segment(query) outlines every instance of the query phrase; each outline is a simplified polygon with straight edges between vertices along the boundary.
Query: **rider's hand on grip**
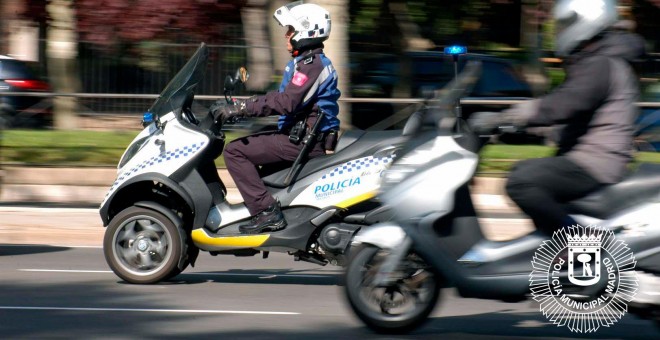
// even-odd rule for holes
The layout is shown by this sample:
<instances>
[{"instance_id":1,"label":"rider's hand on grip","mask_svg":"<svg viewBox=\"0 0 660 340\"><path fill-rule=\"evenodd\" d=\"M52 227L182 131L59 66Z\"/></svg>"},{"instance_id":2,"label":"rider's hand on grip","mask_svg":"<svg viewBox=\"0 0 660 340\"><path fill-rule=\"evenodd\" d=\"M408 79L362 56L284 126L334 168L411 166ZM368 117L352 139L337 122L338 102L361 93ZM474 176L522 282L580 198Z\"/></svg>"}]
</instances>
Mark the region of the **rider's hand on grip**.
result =
<instances>
[{"instance_id":1,"label":"rider's hand on grip","mask_svg":"<svg viewBox=\"0 0 660 340\"><path fill-rule=\"evenodd\" d=\"M473 131L479 134L490 134L495 132L502 122L502 114L499 112L475 112L469 117L468 122Z\"/></svg>"},{"instance_id":2,"label":"rider's hand on grip","mask_svg":"<svg viewBox=\"0 0 660 340\"><path fill-rule=\"evenodd\" d=\"M213 116L216 123L224 124L227 122L231 123L241 117L245 116L245 106L244 102L240 101L234 101L234 104L227 104L225 100L218 100L210 107L209 111Z\"/></svg>"}]
</instances>

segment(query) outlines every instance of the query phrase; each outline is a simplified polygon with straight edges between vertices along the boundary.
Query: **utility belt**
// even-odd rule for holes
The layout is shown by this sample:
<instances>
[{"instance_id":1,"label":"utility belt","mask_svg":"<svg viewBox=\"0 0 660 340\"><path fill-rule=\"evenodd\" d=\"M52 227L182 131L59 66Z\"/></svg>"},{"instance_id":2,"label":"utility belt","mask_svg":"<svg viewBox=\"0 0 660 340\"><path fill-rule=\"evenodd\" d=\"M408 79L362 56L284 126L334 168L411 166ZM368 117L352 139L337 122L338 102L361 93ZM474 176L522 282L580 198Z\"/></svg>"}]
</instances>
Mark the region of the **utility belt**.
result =
<instances>
[{"instance_id":1,"label":"utility belt","mask_svg":"<svg viewBox=\"0 0 660 340\"><path fill-rule=\"evenodd\" d=\"M297 145L301 143L310 132L310 129L307 124L307 120L306 118L295 123L289 130L289 138L290 142ZM332 151L335 149L337 142L338 130L329 130L322 132L318 132L316 138L316 142L318 142L324 150L328 151Z\"/></svg>"}]
</instances>

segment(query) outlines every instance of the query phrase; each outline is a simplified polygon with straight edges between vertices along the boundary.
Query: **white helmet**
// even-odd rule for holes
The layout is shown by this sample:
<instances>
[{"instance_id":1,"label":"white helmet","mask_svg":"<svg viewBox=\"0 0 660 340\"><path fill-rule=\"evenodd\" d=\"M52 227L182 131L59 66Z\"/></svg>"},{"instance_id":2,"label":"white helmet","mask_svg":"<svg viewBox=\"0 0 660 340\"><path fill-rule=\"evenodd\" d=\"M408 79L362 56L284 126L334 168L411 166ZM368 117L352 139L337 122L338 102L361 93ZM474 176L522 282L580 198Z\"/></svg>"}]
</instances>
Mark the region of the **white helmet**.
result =
<instances>
[{"instance_id":1,"label":"white helmet","mask_svg":"<svg viewBox=\"0 0 660 340\"><path fill-rule=\"evenodd\" d=\"M309 47L319 45L329 37L331 29L331 21L329 12L320 6L315 4L303 4L302 1L297 1L278 8L274 13L274 17L282 27L292 26L295 32L291 39L291 43L294 51L299 51Z\"/></svg>"},{"instance_id":2,"label":"white helmet","mask_svg":"<svg viewBox=\"0 0 660 340\"><path fill-rule=\"evenodd\" d=\"M615 2L614 0L558 0L554 8L553 12L556 28L556 55L564 57L572 53L580 44L593 38L617 22L618 18Z\"/></svg>"}]
</instances>

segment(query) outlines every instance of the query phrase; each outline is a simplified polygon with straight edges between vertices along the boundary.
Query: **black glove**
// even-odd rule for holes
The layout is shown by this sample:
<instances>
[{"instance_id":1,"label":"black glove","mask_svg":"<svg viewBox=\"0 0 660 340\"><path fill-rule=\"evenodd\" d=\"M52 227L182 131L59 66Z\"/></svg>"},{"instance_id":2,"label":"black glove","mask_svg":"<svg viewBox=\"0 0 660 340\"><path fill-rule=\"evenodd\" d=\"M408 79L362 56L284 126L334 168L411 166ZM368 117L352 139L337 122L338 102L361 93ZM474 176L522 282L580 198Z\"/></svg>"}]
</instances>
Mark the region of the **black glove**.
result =
<instances>
[{"instance_id":1,"label":"black glove","mask_svg":"<svg viewBox=\"0 0 660 340\"><path fill-rule=\"evenodd\" d=\"M222 99L217 101L210 107L209 111L213 116L216 123L220 122L223 124L229 120L230 121L240 117L243 117L247 115L245 101L238 100L234 100L234 104L229 104L224 100Z\"/></svg>"}]
</instances>

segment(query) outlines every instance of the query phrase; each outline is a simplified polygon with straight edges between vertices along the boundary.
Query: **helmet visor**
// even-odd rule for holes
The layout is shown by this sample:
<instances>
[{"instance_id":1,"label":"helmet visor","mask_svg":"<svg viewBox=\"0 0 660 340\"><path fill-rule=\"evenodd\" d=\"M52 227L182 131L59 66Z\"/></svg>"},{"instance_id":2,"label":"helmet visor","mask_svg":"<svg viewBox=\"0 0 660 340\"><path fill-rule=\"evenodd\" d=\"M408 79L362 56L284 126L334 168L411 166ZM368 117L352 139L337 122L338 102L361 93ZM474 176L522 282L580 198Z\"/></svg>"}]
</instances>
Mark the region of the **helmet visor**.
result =
<instances>
[{"instance_id":1,"label":"helmet visor","mask_svg":"<svg viewBox=\"0 0 660 340\"><path fill-rule=\"evenodd\" d=\"M555 29L555 35L560 36L558 35L562 35L565 32L567 28L571 27L577 20L577 16L573 14L573 16L560 20L556 20L554 24L555 26L554 31Z\"/></svg>"},{"instance_id":2,"label":"helmet visor","mask_svg":"<svg viewBox=\"0 0 660 340\"><path fill-rule=\"evenodd\" d=\"M274 12L273 16L281 26L285 27L288 26L292 26L296 31L300 31L302 28L300 24L296 19L291 13L291 9L303 3L303 1L297 1L290 3L279 8Z\"/></svg>"}]
</instances>

